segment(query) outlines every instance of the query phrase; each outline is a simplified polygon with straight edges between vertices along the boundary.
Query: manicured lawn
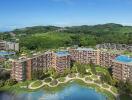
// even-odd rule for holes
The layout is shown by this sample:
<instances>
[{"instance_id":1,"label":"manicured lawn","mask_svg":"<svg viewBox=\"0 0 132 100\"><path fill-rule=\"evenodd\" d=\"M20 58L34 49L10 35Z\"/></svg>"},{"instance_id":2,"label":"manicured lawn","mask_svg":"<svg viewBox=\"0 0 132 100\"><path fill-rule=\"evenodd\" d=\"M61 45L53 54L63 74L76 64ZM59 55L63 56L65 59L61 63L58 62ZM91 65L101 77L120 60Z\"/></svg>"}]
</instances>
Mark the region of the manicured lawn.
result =
<instances>
[{"instance_id":1,"label":"manicured lawn","mask_svg":"<svg viewBox=\"0 0 132 100\"><path fill-rule=\"evenodd\" d=\"M42 83L42 81L38 81L40 80L36 81L33 85L32 83L32 87L37 87L41 85Z\"/></svg>"},{"instance_id":2,"label":"manicured lawn","mask_svg":"<svg viewBox=\"0 0 132 100\"><path fill-rule=\"evenodd\" d=\"M60 77L58 80L58 81L63 82L65 81L65 77Z\"/></svg>"}]
</instances>

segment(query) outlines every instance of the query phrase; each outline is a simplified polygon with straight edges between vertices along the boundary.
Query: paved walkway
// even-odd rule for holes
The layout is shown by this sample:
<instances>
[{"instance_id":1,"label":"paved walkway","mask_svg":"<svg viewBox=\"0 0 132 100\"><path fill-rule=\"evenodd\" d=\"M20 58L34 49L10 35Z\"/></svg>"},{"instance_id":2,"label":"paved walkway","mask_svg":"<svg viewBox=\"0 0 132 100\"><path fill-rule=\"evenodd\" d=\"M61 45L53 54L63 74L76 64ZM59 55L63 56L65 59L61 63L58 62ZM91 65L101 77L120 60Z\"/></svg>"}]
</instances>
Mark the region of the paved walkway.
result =
<instances>
[{"instance_id":1,"label":"paved walkway","mask_svg":"<svg viewBox=\"0 0 132 100\"><path fill-rule=\"evenodd\" d=\"M61 82L57 80L59 82L55 85L50 85L50 83L47 83L43 81L45 80L41 80L42 82L42 84L40 86L36 87L32 87L33 84L37 81L39 80L37 80L31 83L28 87L30 89L38 89L44 86L44 85L48 85L50 87L55 87L62 83L66 83L72 80L77 79L81 80L86 83L89 84L94 84L105 90L109 91L110 92L116 97L118 97L118 94L117 94L112 91L111 92L111 87L113 87L109 85L109 88L106 88L102 87L102 84L95 83L94 81L86 81L85 78L90 76L85 76L84 78L80 78L78 74L78 72L75 77L71 78L67 76L65 77L65 81L63 82ZM98 78L99 78L99 77L98 76Z\"/></svg>"}]
</instances>

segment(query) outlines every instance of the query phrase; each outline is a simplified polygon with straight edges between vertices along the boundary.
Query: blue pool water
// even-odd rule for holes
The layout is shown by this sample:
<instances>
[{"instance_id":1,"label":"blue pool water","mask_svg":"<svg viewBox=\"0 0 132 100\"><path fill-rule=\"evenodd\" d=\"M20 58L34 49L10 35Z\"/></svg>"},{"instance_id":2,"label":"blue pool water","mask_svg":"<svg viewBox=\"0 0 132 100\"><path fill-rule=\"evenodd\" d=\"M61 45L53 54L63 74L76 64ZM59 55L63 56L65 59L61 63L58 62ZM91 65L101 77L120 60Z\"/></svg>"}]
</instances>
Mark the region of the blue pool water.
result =
<instances>
[{"instance_id":1,"label":"blue pool water","mask_svg":"<svg viewBox=\"0 0 132 100\"><path fill-rule=\"evenodd\" d=\"M2 56L2 57L15 54L15 52L10 52L4 51L0 51L0 56Z\"/></svg>"},{"instance_id":2,"label":"blue pool water","mask_svg":"<svg viewBox=\"0 0 132 100\"><path fill-rule=\"evenodd\" d=\"M70 54L66 51L58 51L60 52L56 52L56 55L61 57L62 56L66 56Z\"/></svg>"},{"instance_id":3,"label":"blue pool water","mask_svg":"<svg viewBox=\"0 0 132 100\"><path fill-rule=\"evenodd\" d=\"M123 55L116 57L116 60L122 62L129 63L127 62L132 62L132 58L129 57L124 55Z\"/></svg>"},{"instance_id":4,"label":"blue pool water","mask_svg":"<svg viewBox=\"0 0 132 100\"><path fill-rule=\"evenodd\" d=\"M107 100L107 97L99 93L98 93L94 90L89 88L83 87L75 83L73 83L69 86L66 86L64 89L57 92L49 93L49 92L47 93L46 91L42 90L34 92L32 92L21 94L17 97L13 98L13 100ZM11 99L4 97L2 98L1 94L0 96L1 100L11 100Z\"/></svg>"}]
</instances>

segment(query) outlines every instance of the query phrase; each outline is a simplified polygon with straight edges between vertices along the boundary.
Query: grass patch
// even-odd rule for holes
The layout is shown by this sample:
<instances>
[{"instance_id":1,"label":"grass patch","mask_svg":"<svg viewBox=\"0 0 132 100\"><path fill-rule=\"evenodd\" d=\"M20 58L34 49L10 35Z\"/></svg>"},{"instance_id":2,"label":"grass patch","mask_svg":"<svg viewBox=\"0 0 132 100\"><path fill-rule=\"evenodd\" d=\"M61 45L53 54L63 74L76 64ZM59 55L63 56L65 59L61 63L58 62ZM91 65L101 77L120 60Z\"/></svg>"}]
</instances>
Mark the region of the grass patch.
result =
<instances>
[{"instance_id":1,"label":"grass patch","mask_svg":"<svg viewBox=\"0 0 132 100\"><path fill-rule=\"evenodd\" d=\"M50 85L55 86L53 85L57 85L58 81L55 79L51 81Z\"/></svg>"},{"instance_id":2,"label":"grass patch","mask_svg":"<svg viewBox=\"0 0 132 100\"><path fill-rule=\"evenodd\" d=\"M111 91L115 92L113 93L118 93L118 91L116 87L111 87Z\"/></svg>"},{"instance_id":3,"label":"grass patch","mask_svg":"<svg viewBox=\"0 0 132 100\"><path fill-rule=\"evenodd\" d=\"M85 80L88 81L92 81L92 78L90 77L86 77Z\"/></svg>"},{"instance_id":4,"label":"grass patch","mask_svg":"<svg viewBox=\"0 0 132 100\"><path fill-rule=\"evenodd\" d=\"M84 78L84 75L80 74L78 74L79 79L80 78Z\"/></svg>"},{"instance_id":5,"label":"grass patch","mask_svg":"<svg viewBox=\"0 0 132 100\"><path fill-rule=\"evenodd\" d=\"M27 88L20 88L20 86L26 86L27 85L28 86L32 81L33 83L32 79L31 81L28 81L20 82L12 86L10 86L6 85L0 88L0 91L5 91L10 92L16 94L22 93L29 92L37 91L39 89L33 90L31 90Z\"/></svg>"},{"instance_id":6,"label":"grass patch","mask_svg":"<svg viewBox=\"0 0 132 100\"><path fill-rule=\"evenodd\" d=\"M41 85L42 85L42 81L38 81L40 80L36 81L34 84L30 85L33 87L37 87Z\"/></svg>"},{"instance_id":7,"label":"grass patch","mask_svg":"<svg viewBox=\"0 0 132 100\"><path fill-rule=\"evenodd\" d=\"M62 77L58 78L58 81L63 82L65 81L65 77Z\"/></svg>"},{"instance_id":8,"label":"grass patch","mask_svg":"<svg viewBox=\"0 0 132 100\"><path fill-rule=\"evenodd\" d=\"M92 75L91 78L94 78L92 79L97 80L98 78L98 76L96 75Z\"/></svg>"},{"instance_id":9,"label":"grass patch","mask_svg":"<svg viewBox=\"0 0 132 100\"><path fill-rule=\"evenodd\" d=\"M47 83L51 82L53 80L50 78L46 78L43 80Z\"/></svg>"},{"instance_id":10,"label":"grass patch","mask_svg":"<svg viewBox=\"0 0 132 100\"><path fill-rule=\"evenodd\" d=\"M98 79L93 81L96 83L101 84L102 82Z\"/></svg>"},{"instance_id":11,"label":"grass patch","mask_svg":"<svg viewBox=\"0 0 132 100\"><path fill-rule=\"evenodd\" d=\"M106 74L108 71L106 68L102 67L96 67L96 71L99 72Z\"/></svg>"},{"instance_id":12,"label":"grass patch","mask_svg":"<svg viewBox=\"0 0 132 100\"><path fill-rule=\"evenodd\" d=\"M109 85L105 84L102 84L102 87L105 88L109 88Z\"/></svg>"},{"instance_id":13,"label":"grass patch","mask_svg":"<svg viewBox=\"0 0 132 100\"><path fill-rule=\"evenodd\" d=\"M74 78L76 75L73 73L69 74L68 75L69 78Z\"/></svg>"}]
</instances>

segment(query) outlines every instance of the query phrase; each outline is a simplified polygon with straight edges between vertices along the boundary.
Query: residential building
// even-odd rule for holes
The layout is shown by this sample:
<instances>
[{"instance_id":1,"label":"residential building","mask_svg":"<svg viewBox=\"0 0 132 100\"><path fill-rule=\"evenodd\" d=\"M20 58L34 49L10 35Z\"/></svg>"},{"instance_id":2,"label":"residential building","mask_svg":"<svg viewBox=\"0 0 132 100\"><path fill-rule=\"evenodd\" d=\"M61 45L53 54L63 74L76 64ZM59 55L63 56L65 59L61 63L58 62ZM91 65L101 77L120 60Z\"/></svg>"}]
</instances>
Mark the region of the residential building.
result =
<instances>
[{"instance_id":1,"label":"residential building","mask_svg":"<svg viewBox=\"0 0 132 100\"><path fill-rule=\"evenodd\" d=\"M42 70L48 68L52 66L52 52L46 52L42 54L34 55L34 56L30 58L24 57L23 59L23 57L17 60L13 60L12 63L12 71L11 76L12 78L18 80L16 81L29 80L32 78L32 73L33 75L34 71Z\"/></svg>"},{"instance_id":2,"label":"residential building","mask_svg":"<svg viewBox=\"0 0 132 100\"><path fill-rule=\"evenodd\" d=\"M112 65L112 59L116 59L114 58L120 54L120 52L115 50L110 51L109 49L109 51L106 49L100 49L99 60L100 60L99 63L100 66L109 67L113 66ZM115 51L115 52L114 53L114 51Z\"/></svg>"},{"instance_id":3,"label":"residential building","mask_svg":"<svg viewBox=\"0 0 132 100\"><path fill-rule=\"evenodd\" d=\"M129 57L124 55L119 55L121 56L118 56L114 59L112 61L112 65L113 77L116 79L126 81L127 79L131 81L132 81L132 58Z\"/></svg>"},{"instance_id":4,"label":"residential building","mask_svg":"<svg viewBox=\"0 0 132 100\"><path fill-rule=\"evenodd\" d=\"M32 78L32 74L36 71L45 69L49 69L51 67L55 68L55 69L58 73L62 74L66 68L70 68L71 62L72 61L78 62L84 64L88 64L92 61L93 64L102 66L107 67L111 67L112 69L112 73L114 78L120 80L126 81L128 78L131 82L132 80L132 58L126 56L122 56L120 52L118 50L114 50L110 51L111 50L101 49L85 48L69 48L68 51L64 51L54 52L48 51L44 53L40 54L37 54L29 58L24 58L12 61L12 71L11 76L18 81L26 80L30 80Z\"/></svg>"},{"instance_id":5,"label":"residential building","mask_svg":"<svg viewBox=\"0 0 132 100\"><path fill-rule=\"evenodd\" d=\"M80 63L89 64L91 60L94 64L99 65L99 52L101 51L90 48L78 48L74 49L76 48L71 48L70 50L69 48L69 52L71 56L71 58L72 60Z\"/></svg>"},{"instance_id":6,"label":"residential building","mask_svg":"<svg viewBox=\"0 0 132 100\"><path fill-rule=\"evenodd\" d=\"M66 68L70 68L70 63L71 65L70 60L71 62L70 55L67 51L61 51L54 54L54 59L55 63L54 63L56 71L61 74L63 73Z\"/></svg>"},{"instance_id":7,"label":"residential building","mask_svg":"<svg viewBox=\"0 0 132 100\"><path fill-rule=\"evenodd\" d=\"M0 42L0 50L10 50L19 51L19 43L13 42L1 41Z\"/></svg>"},{"instance_id":8,"label":"residential building","mask_svg":"<svg viewBox=\"0 0 132 100\"><path fill-rule=\"evenodd\" d=\"M26 58L20 58L22 59L12 61L12 71L11 76L12 78L17 80L18 81L28 80L32 79L32 74L34 74L34 72L39 70L48 69L51 67L54 67L55 68L57 72L61 74L65 69L66 68L70 67L70 54L69 56L68 52L56 52L58 53L50 52L49 51L41 54L37 54L32 57L28 58L24 57Z\"/></svg>"},{"instance_id":9,"label":"residential building","mask_svg":"<svg viewBox=\"0 0 132 100\"><path fill-rule=\"evenodd\" d=\"M5 50L6 48L6 41L2 41L1 39L0 44L0 50Z\"/></svg>"},{"instance_id":10,"label":"residential building","mask_svg":"<svg viewBox=\"0 0 132 100\"><path fill-rule=\"evenodd\" d=\"M109 43L103 43L105 44L100 44L96 45L96 48L101 49L106 49L119 50L127 50L132 52L132 45L121 44Z\"/></svg>"}]
</instances>

